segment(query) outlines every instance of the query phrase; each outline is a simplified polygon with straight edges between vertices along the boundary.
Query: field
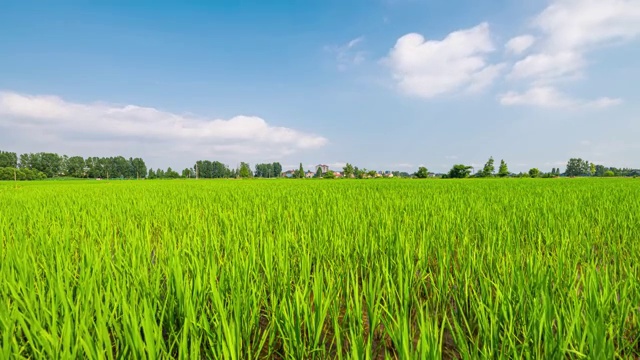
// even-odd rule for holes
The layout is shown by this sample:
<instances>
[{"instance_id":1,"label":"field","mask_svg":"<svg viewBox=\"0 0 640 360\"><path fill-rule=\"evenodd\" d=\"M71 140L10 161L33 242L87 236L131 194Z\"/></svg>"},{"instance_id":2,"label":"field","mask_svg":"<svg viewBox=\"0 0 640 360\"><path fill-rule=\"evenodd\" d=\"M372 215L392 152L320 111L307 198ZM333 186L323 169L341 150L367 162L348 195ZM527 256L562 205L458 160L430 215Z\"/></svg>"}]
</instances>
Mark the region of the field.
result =
<instances>
[{"instance_id":1,"label":"field","mask_svg":"<svg viewBox=\"0 0 640 360\"><path fill-rule=\"evenodd\" d=\"M352 359L519 358L542 359L577 358L640 358L640 179L490 179L486 180L359 180L96 181L0 183L0 358L204 358L237 359L272 358L303 359L347 358Z\"/></svg>"}]
</instances>

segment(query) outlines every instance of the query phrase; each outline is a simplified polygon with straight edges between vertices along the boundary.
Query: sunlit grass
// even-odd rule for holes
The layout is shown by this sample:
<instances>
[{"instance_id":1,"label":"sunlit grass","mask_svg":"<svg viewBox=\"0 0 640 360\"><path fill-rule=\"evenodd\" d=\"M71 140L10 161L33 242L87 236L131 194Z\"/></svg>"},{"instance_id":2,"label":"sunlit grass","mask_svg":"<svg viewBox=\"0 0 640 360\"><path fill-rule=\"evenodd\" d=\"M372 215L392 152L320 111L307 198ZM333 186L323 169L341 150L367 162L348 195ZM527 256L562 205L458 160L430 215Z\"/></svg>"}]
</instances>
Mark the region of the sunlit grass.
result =
<instances>
[{"instance_id":1,"label":"sunlit grass","mask_svg":"<svg viewBox=\"0 0 640 360\"><path fill-rule=\"evenodd\" d=\"M453 358L635 358L640 356L640 181L631 179L493 180L191 181L66 182L0 183L0 358L204 358L237 359L280 358L294 359Z\"/></svg>"}]
</instances>

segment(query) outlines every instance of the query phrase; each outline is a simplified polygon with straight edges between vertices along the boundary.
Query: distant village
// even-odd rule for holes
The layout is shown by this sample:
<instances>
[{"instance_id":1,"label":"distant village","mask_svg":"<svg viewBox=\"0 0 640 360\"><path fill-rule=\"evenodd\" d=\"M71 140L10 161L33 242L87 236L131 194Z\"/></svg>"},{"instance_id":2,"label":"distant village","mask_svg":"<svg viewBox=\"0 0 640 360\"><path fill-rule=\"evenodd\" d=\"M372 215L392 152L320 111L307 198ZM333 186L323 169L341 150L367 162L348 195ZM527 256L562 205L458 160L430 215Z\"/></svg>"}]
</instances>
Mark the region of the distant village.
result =
<instances>
[{"instance_id":1,"label":"distant village","mask_svg":"<svg viewBox=\"0 0 640 360\"><path fill-rule=\"evenodd\" d=\"M323 177L328 174L332 174L332 177L337 178L344 178L345 176L348 178L356 178L356 174L353 173L346 175L341 171L335 171L331 170L329 166L325 164L319 164L315 166L315 171L309 170L304 173L304 177L306 178ZM395 176L394 173L399 176L398 172L386 171L371 171L364 174L360 177L367 178L379 178L383 177L388 178L392 178ZM299 170L288 170L281 173L281 177L291 178L295 178ZM406 176L411 176L407 172Z\"/></svg>"}]
</instances>

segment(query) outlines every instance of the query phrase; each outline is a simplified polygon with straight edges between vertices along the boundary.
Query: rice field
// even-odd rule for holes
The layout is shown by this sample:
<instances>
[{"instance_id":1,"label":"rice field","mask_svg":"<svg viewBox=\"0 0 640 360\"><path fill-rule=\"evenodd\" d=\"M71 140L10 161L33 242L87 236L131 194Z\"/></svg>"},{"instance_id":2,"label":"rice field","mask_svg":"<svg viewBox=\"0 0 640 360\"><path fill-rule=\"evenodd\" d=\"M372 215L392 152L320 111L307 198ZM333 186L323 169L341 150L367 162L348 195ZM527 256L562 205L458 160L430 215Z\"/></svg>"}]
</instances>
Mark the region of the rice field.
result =
<instances>
[{"instance_id":1,"label":"rice field","mask_svg":"<svg viewBox=\"0 0 640 360\"><path fill-rule=\"evenodd\" d=\"M562 358L635 359L640 358L640 179L493 179L485 180L395 180L109 181L0 183L0 358L67 359L191 358L222 359L485 359L558 359Z\"/></svg>"}]
</instances>

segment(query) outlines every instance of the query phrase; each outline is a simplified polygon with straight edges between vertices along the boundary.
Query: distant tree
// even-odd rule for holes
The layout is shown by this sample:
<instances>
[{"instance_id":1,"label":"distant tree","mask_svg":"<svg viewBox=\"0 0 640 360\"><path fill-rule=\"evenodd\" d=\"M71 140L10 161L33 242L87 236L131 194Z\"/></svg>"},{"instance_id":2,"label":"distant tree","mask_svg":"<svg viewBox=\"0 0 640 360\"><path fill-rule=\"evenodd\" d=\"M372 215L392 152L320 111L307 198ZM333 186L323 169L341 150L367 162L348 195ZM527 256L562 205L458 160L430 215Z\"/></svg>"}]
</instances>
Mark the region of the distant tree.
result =
<instances>
[{"instance_id":1,"label":"distant tree","mask_svg":"<svg viewBox=\"0 0 640 360\"><path fill-rule=\"evenodd\" d=\"M343 173L345 178L350 178L353 174L354 176L354 167L349 163L347 163L343 168Z\"/></svg>"},{"instance_id":2,"label":"distant tree","mask_svg":"<svg viewBox=\"0 0 640 360\"><path fill-rule=\"evenodd\" d=\"M80 156L74 156L67 159L66 164L66 171L67 175L74 177L80 178L85 176L85 170L84 172L85 164L85 160Z\"/></svg>"},{"instance_id":3,"label":"distant tree","mask_svg":"<svg viewBox=\"0 0 640 360\"><path fill-rule=\"evenodd\" d=\"M595 176L596 172L596 165L594 163L590 163L590 176Z\"/></svg>"},{"instance_id":4,"label":"distant tree","mask_svg":"<svg viewBox=\"0 0 640 360\"><path fill-rule=\"evenodd\" d=\"M587 161L585 161L580 158L572 158L568 161L565 173L567 177L568 176L584 176L588 174L590 170L590 168Z\"/></svg>"},{"instance_id":5,"label":"distant tree","mask_svg":"<svg viewBox=\"0 0 640 360\"><path fill-rule=\"evenodd\" d=\"M611 177L615 176L615 174L612 170L609 170L605 171L603 175L606 177Z\"/></svg>"},{"instance_id":6,"label":"distant tree","mask_svg":"<svg viewBox=\"0 0 640 360\"><path fill-rule=\"evenodd\" d=\"M500 177L505 177L509 175L509 173L507 165L505 161L501 159L501 163L499 168L498 175Z\"/></svg>"},{"instance_id":7,"label":"distant tree","mask_svg":"<svg viewBox=\"0 0 640 360\"><path fill-rule=\"evenodd\" d=\"M367 175L370 177L376 177L377 173L375 170L371 170L367 172Z\"/></svg>"},{"instance_id":8,"label":"distant tree","mask_svg":"<svg viewBox=\"0 0 640 360\"><path fill-rule=\"evenodd\" d=\"M156 179L156 174L154 170L152 169L154 168L150 168L148 172L148 178L151 179Z\"/></svg>"},{"instance_id":9,"label":"distant tree","mask_svg":"<svg viewBox=\"0 0 640 360\"><path fill-rule=\"evenodd\" d=\"M282 165L278 162L274 162L272 165L273 173L273 177L280 177L282 172Z\"/></svg>"},{"instance_id":10,"label":"distant tree","mask_svg":"<svg viewBox=\"0 0 640 360\"><path fill-rule=\"evenodd\" d=\"M323 175L322 168L318 167L314 176L314 178L322 178Z\"/></svg>"},{"instance_id":11,"label":"distant tree","mask_svg":"<svg viewBox=\"0 0 640 360\"><path fill-rule=\"evenodd\" d=\"M536 168L531 168L528 173L531 178L536 178L540 176L540 170Z\"/></svg>"},{"instance_id":12,"label":"distant tree","mask_svg":"<svg viewBox=\"0 0 640 360\"><path fill-rule=\"evenodd\" d=\"M180 177L180 174L175 171L170 167L168 167L168 168L164 174L164 178L171 179L175 179Z\"/></svg>"},{"instance_id":13,"label":"distant tree","mask_svg":"<svg viewBox=\"0 0 640 360\"><path fill-rule=\"evenodd\" d=\"M419 167L418 171L415 173L415 177L422 179L424 179L428 177L428 169L425 167Z\"/></svg>"},{"instance_id":14,"label":"distant tree","mask_svg":"<svg viewBox=\"0 0 640 360\"><path fill-rule=\"evenodd\" d=\"M5 168L17 168L18 166L18 157L16 153L12 152L10 152L0 151L0 167Z\"/></svg>"},{"instance_id":15,"label":"distant tree","mask_svg":"<svg viewBox=\"0 0 640 360\"><path fill-rule=\"evenodd\" d=\"M449 172L447 176L447 178L466 178L470 175L472 167L461 164L457 164L453 166L453 167Z\"/></svg>"},{"instance_id":16,"label":"distant tree","mask_svg":"<svg viewBox=\"0 0 640 360\"><path fill-rule=\"evenodd\" d=\"M335 173L331 170L328 171L322 175L323 178L328 179L335 179Z\"/></svg>"},{"instance_id":17,"label":"distant tree","mask_svg":"<svg viewBox=\"0 0 640 360\"><path fill-rule=\"evenodd\" d=\"M241 163L239 171L239 177L244 178L250 178L252 175L251 169L249 164L244 162L241 162Z\"/></svg>"},{"instance_id":18,"label":"distant tree","mask_svg":"<svg viewBox=\"0 0 640 360\"><path fill-rule=\"evenodd\" d=\"M490 157L486 164L484 166L482 170L479 174L482 177L488 177L493 176L493 175L495 171L494 161L493 157Z\"/></svg>"},{"instance_id":19,"label":"distant tree","mask_svg":"<svg viewBox=\"0 0 640 360\"><path fill-rule=\"evenodd\" d=\"M299 166L297 177L300 178L304 178L305 176L304 168L303 167L302 163L300 163Z\"/></svg>"}]
</instances>

